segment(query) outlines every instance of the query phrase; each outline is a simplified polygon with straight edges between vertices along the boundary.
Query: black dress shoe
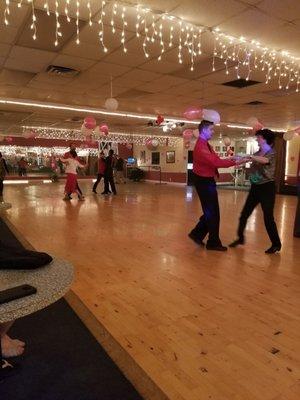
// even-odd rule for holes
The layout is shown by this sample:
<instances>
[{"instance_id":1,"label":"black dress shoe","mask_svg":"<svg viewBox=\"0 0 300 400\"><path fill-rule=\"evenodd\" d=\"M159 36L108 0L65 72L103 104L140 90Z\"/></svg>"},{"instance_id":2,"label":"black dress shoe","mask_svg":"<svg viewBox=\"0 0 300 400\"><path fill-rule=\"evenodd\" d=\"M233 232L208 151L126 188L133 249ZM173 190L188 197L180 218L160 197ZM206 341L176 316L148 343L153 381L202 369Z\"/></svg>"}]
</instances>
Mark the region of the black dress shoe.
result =
<instances>
[{"instance_id":1,"label":"black dress shoe","mask_svg":"<svg viewBox=\"0 0 300 400\"><path fill-rule=\"evenodd\" d=\"M207 244L206 247L207 251L208 250L223 251L221 252L227 251L227 247L220 244L221 245L211 245Z\"/></svg>"},{"instance_id":2,"label":"black dress shoe","mask_svg":"<svg viewBox=\"0 0 300 400\"><path fill-rule=\"evenodd\" d=\"M237 239L231 243L230 242L229 247L234 248L238 246L239 245L243 245L245 243L244 239L239 239L241 238Z\"/></svg>"},{"instance_id":3,"label":"black dress shoe","mask_svg":"<svg viewBox=\"0 0 300 400\"><path fill-rule=\"evenodd\" d=\"M204 246L205 246L205 243L195 235L194 234L190 232L188 235L193 241L199 245Z\"/></svg>"},{"instance_id":4,"label":"black dress shoe","mask_svg":"<svg viewBox=\"0 0 300 400\"><path fill-rule=\"evenodd\" d=\"M280 251L281 249L281 245L277 246L272 245L272 246L264 252L267 254L272 254Z\"/></svg>"}]
</instances>

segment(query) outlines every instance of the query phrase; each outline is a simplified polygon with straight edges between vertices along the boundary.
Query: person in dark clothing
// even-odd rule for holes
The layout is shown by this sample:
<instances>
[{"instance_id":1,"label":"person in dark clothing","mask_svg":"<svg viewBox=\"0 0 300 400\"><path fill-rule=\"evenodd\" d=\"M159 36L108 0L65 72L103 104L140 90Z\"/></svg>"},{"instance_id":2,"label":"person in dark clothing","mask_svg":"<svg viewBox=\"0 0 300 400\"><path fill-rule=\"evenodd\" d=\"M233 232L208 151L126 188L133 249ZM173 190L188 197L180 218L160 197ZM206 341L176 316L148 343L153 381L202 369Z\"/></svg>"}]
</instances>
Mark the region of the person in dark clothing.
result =
<instances>
[{"instance_id":1,"label":"person in dark clothing","mask_svg":"<svg viewBox=\"0 0 300 400\"><path fill-rule=\"evenodd\" d=\"M5 178L6 174L10 173L9 172L5 159L2 157L2 153L0 151L0 203L4 203L3 196L3 192L4 186L3 182Z\"/></svg>"},{"instance_id":2,"label":"person in dark clothing","mask_svg":"<svg viewBox=\"0 0 300 400\"><path fill-rule=\"evenodd\" d=\"M21 158L18 162L18 168L19 176L26 176L27 174L27 169L26 171L27 165L27 161L23 158L25 157L21 157Z\"/></svg>"},{"instance_id":3,"label":"person in dark clothing","mask_svg":"<svg viewBox=\"0 0 300 400\"><path fill-rule=\"evenodd\" d=\"M111 186L111 190L115 196L117 194L115 186L113 174L114 158L114 152L111 148L111 150L109 150L109 155L107 156L105 160L106 166L104 174L104 190L101 194L109 194L109 185Z\"/></svg>"},{"instance_id":4,"label":"person in dark clothing","mask_svg":"<svg viewBox=\"0 0 300 400\"><path fill-rule=\"evenodd\" d=\"M123 158L118 156L115 164L116 176L116 182L117 184L122 183L126 183L124 179L124 160Z\"/></svg>"},{"instance_id":5,"label":"person in dark clothing","mask_svg":"<svg viewBox=\"0 0 300 400\"><path fill-rule=\"evenodd\" d=\"M259 146L259 151L252 156L249 157L252 163L249 173L249 177L251 184L251 188L240 216L238 231L238 238L228 246L233 247L245 244L244 232L248 219L257 205L260 204L262 208L264 217L264 221L267 232L271 241L271 247L266 250L265 253L270 254L281 251L281 242L278 233L273 213L274 209L276 192L275 183L275 152L273 146L275 139L275 135L270 129L263 129L256 132L257 141Z\"/></svg>"},{"instance_id":6,"label":"person in dark clothing","mask_svg":"<svg viewBox=\"0 0 300 400\"><path fill-rule=\"evenodd\" d=\"M97 187L105 173L106 165L105 159L104 152L102 151L98 160L98 168L97 179L93 186L92 191L93 193L97 194L97 190L96 192Z\"/></svg>"}]
</instances>

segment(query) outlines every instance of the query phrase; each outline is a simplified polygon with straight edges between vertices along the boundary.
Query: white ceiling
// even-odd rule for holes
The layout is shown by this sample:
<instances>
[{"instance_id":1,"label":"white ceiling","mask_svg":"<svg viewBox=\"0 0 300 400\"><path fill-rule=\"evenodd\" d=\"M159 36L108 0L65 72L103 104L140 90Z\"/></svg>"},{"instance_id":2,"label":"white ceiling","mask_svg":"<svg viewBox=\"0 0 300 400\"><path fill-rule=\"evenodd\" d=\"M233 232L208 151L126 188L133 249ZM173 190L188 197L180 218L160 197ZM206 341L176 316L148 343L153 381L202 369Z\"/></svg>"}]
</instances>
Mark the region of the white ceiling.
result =
<instances>
[{"instance_id":1,"label":"white ceiling","mask_svg":"<svg viewBox=\"0 0 300 400\"><path fill-rule=\"evenodd\" d=\"M5 0L0 0L0 97L5 98L25 99L90 107L103 108L106 97L110 97L110 75L113 75L113 95L119 100L119 110L181 117L187 106L201 106L218 110L223 121L239 123L245 123L249 117L255 116L263 121L265 125L280 128L295 125L300 119L300 95L294 91L279 91L275 83L266 85L260 73L250 77L263 83L241 89L221 85L236 78L235 68L229 68L229 75L225 74L224 63L216 61L216 73L211 70L211 55L213 48L212 34L207 31L203 34L203 54L195 66L195 70L191 72L185 58L183 65L178 63L178 48L169 48L166 41L166 52L161 61L156 61L161 49L159 42L151 46L151 58L146 59L142 49L143 37L137 38L134 31L135 19L131 8L127 8L126 15L128 25L125 31L125 45L128 51L125 56L120 40L122 29L122 18L117 15L115 19L116 33L112 34L110 26L105 26L104 31L108 52L104 53L99 43L98 24L89 25L86 6L80 10L80 44L76 45L76 26L74 20L69 24L61 18L63 36L58 47L54 47L55 17L47 17L43 11L37 10L37 41L32 41L31 22L31 6L26 2L21 8L17 8L17 1L11 1L10 25L5 27L2 17L5 7ZM271 48L288 50L296 56L300 56L300 0L294 0L168 0L141 0L142 5L155 10L165 11L192 23L209 27L218 27L226 33L257 40ZM31 125L79 128L80 123L69 121L77 115L83 117L82 113L61 112L0 105L0 134L20 134L20 125ZM129 131L150 132L145 122L126 121L122 118L108 118L110 129ZM81 72L73 77L50 76L45 70L49 64L73 68ZM91 6L93 21L98 21L101 1L93 0ZM36 8L43 8L44 0L35 0ZM76 17L75 2L71 2L75 8L70 9L70 17ZM246 105L252 101L262 101L260 105ZM110 15L111 2L104 9ZM48 2L53 9L54 1ZM173 41L178 44L178 36ZM135 0L128 2L136 5Z\"/></svg>"}]
</instances>

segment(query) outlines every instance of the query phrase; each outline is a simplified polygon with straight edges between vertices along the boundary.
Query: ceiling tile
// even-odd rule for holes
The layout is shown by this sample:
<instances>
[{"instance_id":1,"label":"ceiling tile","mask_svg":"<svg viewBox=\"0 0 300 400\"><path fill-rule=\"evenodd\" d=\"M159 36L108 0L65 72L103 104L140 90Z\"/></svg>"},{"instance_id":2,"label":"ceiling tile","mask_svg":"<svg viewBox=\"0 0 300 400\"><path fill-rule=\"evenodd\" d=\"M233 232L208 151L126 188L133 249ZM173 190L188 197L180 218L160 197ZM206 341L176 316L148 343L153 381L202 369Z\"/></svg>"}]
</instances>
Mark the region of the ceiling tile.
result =
<instances>
[{"instance_id":1,"label":"ceiling tile","mask_svg":"<svg viewBox=\"0 0 300 400\"><path fill-rule=\"evenodd\" d=\"M171 12L178 17L193 23L204 26L215 26L223 22L245 10L248 6L246 4L235 0L229 0L223 1L221 5L219 0L197 0L196 2L193 0L186 0L178 7Z\"/></svg>"},{"instance_id":2,"label":"ceiling tile","mask_svg":"<svg viewBox=\"0 0 300 400\"><path fill-rule=\"evenodd\" d=\"M249 39L254 39L259 41L260 43L268 45L268 47L274 47L274 38L280 35L275 35L274 32L279 32L279 28L282 23L282 21L268 15L256 9L251 8L219 25L220 31L230 32L234 36L238 37L243 36Z\"/></svg>"},{"instance_id":3,"label":"ceiling tile","mask_svg":"<svg viewBox=\"0 0 300 400\"><path fill-rule=\"evenodd\" d=\"M8 54L11 48L12 47L8 44L1 44L0 42L0 57L1 57L5 58Z\"/></svg>"},{"instance_id":4,"label":"ceiling tile","mask_svg":"<svg viewBox=\"0 0 300 400\"><path fill-rule=\"evenodd\" d=\"M295 17L300 15L300 2L293 0L285 0L284 2L280 1L268 0L264 0L258 4L258 8L266 13L271 16L288 21L294 21Z\"/></svg>"},{"instance_id":5,"label":"ceiling tile","mask_svg":"<svg viewBox=\"0 0 300 400\"><path fill-rule=\"evenodd\" d=\"M167 62L165 61L159 61L159 63L156 59L147 62L142 65L139 66L140 69L144 69L150 71L155 72L168 74L173 72L176 71L181 68L181 65Z\"/></svg>"},{"instance_id":6,"label":"ceiling tile","mask_svg":"<svg viewBox=\"0 0 300 400\"><path fill-rule=\"evenodd\" d=\"M143 70L135 68L128 72L123 75L122 78L131 79L136 79L141 82L148 82L158 78L162 75L160 74Z\"/></svg>"},{"instance_id":7,"label":"ceiling tile","mask_svg":"<svg viewBox=\"0 0 300 400\"><path fill-rule=\"evenodd\" d=\"M125 66L106 62L98 62L89 69L90 72L93 72L99 74L100 78L102 76L109 77L111 76L116 77L121 75L129 71L130 67Z\"/></svg>"},{"instance_id":8,"label":"ceiling tile","mask_svg":"<svg viewBox=\"0 0 300 400\"><path fill-rule=\"evenodd\" d=\"M94 60L99 60L103 59L106 55L101 48L100 45L97 45L81 42L77 45L74 39L68 43L68 44L63 47L60 53L67 55Z\"/></svg>"},{"instance_id":9,"label":"ceiling tile","mask_svg":"<svg viewBox=\"0 0 300 400\"><path fill-rule=\"evenodd\" d=\"M11 85L17 86L21 86L25 85L33 78L34 74L26 72L17 71L13 71L6 69L2 69L0 73L0 84Z\"/></svg>"},{"instance_id":10,"label":"ceiling tile","mask_svg":"<svg viewBox=\"0 0 300 400\"><path fill-rule=\"evenodd\" d=\"M144 55L139 55L132 53L128 52L125 54L123 50L124 49L119 49L105 57L105 62L113 63L126 66L137 67L138 67L146 62L147 60Z\"/></svg>"}]
</instances>

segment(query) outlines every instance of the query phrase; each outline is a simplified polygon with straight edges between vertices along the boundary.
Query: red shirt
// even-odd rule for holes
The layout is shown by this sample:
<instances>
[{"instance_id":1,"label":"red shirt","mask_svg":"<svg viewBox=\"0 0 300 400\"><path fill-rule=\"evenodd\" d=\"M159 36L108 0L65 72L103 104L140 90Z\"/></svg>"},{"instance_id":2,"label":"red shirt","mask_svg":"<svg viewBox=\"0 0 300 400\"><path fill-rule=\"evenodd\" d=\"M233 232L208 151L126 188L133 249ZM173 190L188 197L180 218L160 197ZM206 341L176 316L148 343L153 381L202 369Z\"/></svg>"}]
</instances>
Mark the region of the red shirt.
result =
<instances>
[{"instance_id":1,"label":"red shirt","mask_svg":"<svg viewBox=\"0 0 300 400\"><path fill-rule=\"evenodd\" d=\"M217 168L225 168L233 166L237 163L233 160L225 159L221 159L214 151L207 141L199 137L195 146L193 154L193 172L197 175L203 177L213 177L218 174Z\"/></svg>"},{"instance_id":2,"label":"red shirt","mask_svg":"<svg viewBox=\"0 0 300 400\"><path fill-rule=\"evenodd\" d=\"M105 159L101 157L100 156L98 163L98 173L104 175L104 174L106 167Z\"/></svg>"}]
</instances>

